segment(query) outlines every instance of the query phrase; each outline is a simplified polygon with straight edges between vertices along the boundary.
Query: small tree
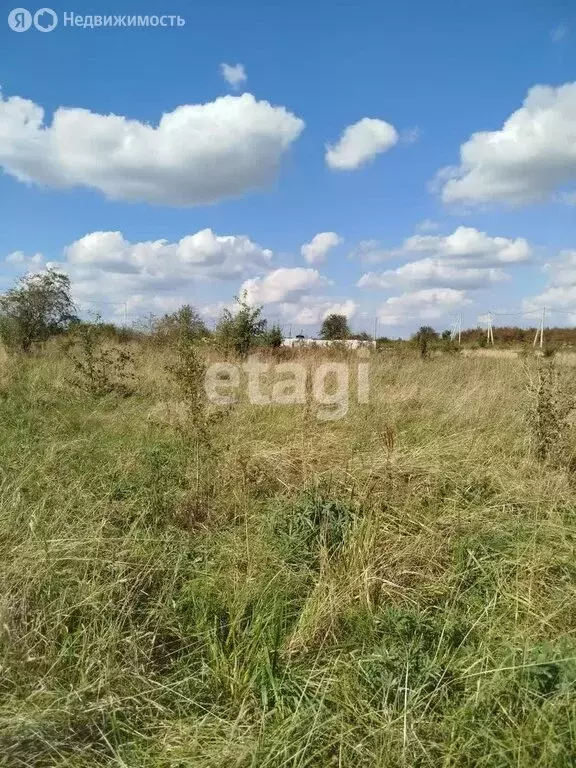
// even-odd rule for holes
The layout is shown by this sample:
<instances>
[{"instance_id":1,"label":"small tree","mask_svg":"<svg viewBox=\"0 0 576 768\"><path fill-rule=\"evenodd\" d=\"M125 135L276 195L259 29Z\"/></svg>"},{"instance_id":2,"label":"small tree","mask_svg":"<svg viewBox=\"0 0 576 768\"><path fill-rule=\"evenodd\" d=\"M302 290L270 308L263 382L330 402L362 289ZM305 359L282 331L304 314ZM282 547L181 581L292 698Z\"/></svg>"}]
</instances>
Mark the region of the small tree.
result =
<instances>
[{"instance_id":1,"label":"small tree","mask_svg":"<svg viewBox=\"0 0 576 768\"><path fill-rule=\"evenodd\" d=\"M66 331L72 322L77 321L70 292L70 280L68 276L49 268L47 272L23 276L16 286L0 297L0 338L9 348L29 351L33 343L46 341L52 336Z\"/></svg>"},{"instance_id":2,"label":"small tree","mask_svg":"<svg viewBox=\"0 0 576 768\"><path fill-rule=\"evenodd\" d=\"M190 339L194 340L208 336L209 332L198 311L193 307L189 305L182 305L175 313L166 314L161 318L155 321L152 326L153 335L158 339L175 340L180 338L183 332Z\"/></svg>"},{"instance_id":3,"label":"small tree","mask_svg":"<svg viewBox=\"0 0 576 768\"><path fill-rule=\"evenodd\" d=\"M339 314L329 314L324 320L321 327L320 335L322 339L329 340L342 340L347 339L350 335L350 330L348 325L348 321L345 315Z\"/></svg>"},{"instance_id":4,"label":"small tree","mask_svg":"<svg viewBox=\"0 0 576 768\"><path fill-rule=\"evenodd\" d=\"M266 330L262 335L262 345L273 348L278 348L282 346L283 340L283 335L280 327L276 325Z\"/></svg>"},{"instance_id":5,"label":"small tree","mask_svg":"<svg viewBox=\"0 0 576 768\"><path fill-rule=\"evenodd\" d=\"M92 322L78 322L70 325L70 331L64 339L62 347L74 369L75 375L70 382L75 386L86 391L95 396L104 396L115 392L124 396L132 394L134 377L133 366L134 360L130 351L102 343L114 337L109 336L111 325L103 323L97 314Z\"/></svg>"},{"instance_id":6,"label":"small tree","mask_svg":"<svg viewBox=\"0 0 576 768\"><path fill-rule=\"evenodd\" d=\"M428 350L430 342L437 341L439 337L437 332L431 326L422 326L413 337L413 341L415 341L419 348L421 357L426 358L428 354Z\"/></svg>"},{"instance_id":7,"label":"small tree","mask_svg":"<svg viewBox=\"0 0 576 768\"><path fill-rule=\"evenodd\" d=\"M238 311L234 314L228 309L224 310L217 326L216 333L218 341L226 347L233 349L239 356L246 356L254 346L260 342L266 330L267 322L262 316L262 306L253 307L248 302L246 292L240 297L235 297L239 307Z\"/></svg>"}]
</instances>

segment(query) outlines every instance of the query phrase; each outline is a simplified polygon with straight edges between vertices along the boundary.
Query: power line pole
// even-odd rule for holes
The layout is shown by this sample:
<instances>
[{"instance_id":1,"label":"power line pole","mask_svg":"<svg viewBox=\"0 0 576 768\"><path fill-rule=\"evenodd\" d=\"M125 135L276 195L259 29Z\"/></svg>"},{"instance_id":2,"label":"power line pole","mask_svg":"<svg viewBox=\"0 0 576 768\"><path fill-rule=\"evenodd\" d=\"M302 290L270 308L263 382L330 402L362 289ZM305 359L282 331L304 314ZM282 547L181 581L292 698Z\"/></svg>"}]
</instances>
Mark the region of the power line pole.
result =
<instances>
[{"instance_id":1,"label":"power line pole","mask_svg":"<svg viewBox=\"0 0 576 768\"><path fill-rule=\"evenodd\" d=\"M543 348L544 338L544 331L546 311L546 307L543 307L541 317L540 323L535 335L533 346L536 347L539 339L539 344L540 348Z\"/></svg>"},{"instance_id":2,"label":"power line pole","mask_svg":"<svg viewBox=\"0 0 576 768\"><path fill-rule=\"evenodd\" d=\"M493 347L494 345L493 325L492 320L492 313L488 313L487 336L487 343L492 345Z\"/></svg>"},{"instance_id":3,"label":"power line pole","mask_svg":"<svg viewBox=\"0 0 576 768\"><path fill-rule=\"evenodd\" d=\"M462 344L461 343L462 321L462 314L460 313L456 316L456 320L453 326L451 334L451 339L453 340L458 339L458 345Z\"/></svg>"},{"instance_id":4,"label":"power line pole","mask_svg":"<svg viewBox=\"0 0 576 768\"><path fill-rule=\"evenodd\" d=\"M376 346L377 340L377 336L378 320L377 316L375 316L374 321L374 329L373 336L374 346Z\"/></svg>"}]
</instances>

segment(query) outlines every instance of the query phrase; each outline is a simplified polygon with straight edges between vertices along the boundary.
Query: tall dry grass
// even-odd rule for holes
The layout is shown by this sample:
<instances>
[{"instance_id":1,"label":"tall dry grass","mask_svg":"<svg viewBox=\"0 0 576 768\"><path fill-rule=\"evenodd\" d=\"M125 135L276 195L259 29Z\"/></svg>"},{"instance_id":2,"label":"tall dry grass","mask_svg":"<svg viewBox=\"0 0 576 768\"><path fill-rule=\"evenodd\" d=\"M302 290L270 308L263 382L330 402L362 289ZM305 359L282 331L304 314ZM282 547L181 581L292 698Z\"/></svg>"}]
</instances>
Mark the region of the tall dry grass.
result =
<instances>
[{"instance_id":1,"label":"tall dry grass","mask_svg":"<svg viewBox=\"0 0 576 768\"><path fill-rule=\"evenodd\" d=\"M196 447L185 392L168 371L176 353L134 345L135 394L97 398L71 385L71 365L54 347L31 359L3 358L0 382L0 763L7 766L116 766L140 768L284 766L573 766L576 702L576 513L570 420L563 421L562 454L537 459L542 413L571 397L562 378L550 392L530 386L541 373L536 360L450 356L421 361L411 354L371 356L371 402L352 403L346 419L318 421L312 407L253 406L245 400L210 421L210 453ZM326 359L318 350L299 357L312 368Z\"/></svg>"}]
</instances>

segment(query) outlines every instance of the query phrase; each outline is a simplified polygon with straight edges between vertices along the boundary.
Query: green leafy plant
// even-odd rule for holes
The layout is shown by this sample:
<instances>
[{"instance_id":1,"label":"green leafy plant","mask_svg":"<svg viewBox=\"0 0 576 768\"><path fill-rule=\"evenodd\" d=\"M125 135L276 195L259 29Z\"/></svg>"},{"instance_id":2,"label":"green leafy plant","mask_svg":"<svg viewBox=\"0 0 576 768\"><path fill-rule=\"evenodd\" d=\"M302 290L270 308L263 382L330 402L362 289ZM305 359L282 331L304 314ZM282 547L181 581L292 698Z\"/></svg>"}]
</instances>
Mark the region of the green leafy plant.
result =
<instances>
[{"instance_id":1,"label":"green leafy plant","mask_svg":"<svg viewBox=\"0 0 576 768\"><path fill-rule=\"evenodd\" d=\"M567 436L569 425L568 417L573 409L576 401L572 385L561 378L559 370L551 359L537 362L536 375L529 380L529 391L531 398L528 419L532 434L535 455L540 462L552 459L563 464L565 454L567 450Z\"/></svg>"},{"instance_id":2,"label":"green leafy plant","mask_svg":"<svg viewBox=\"0 0 576 768\"><path fill-rule=\"evenodd\" d=\"M279 541L286 561L292 565L303 565L315 569L319 568L322 552L329 559L335 557L342 548L354 516L354 510L350 505L335 501L315 491L310 491L286 513L279 516L275 529L275 535Z\"/></svg>"},{"instance_id":3,"label":"green leafy plant","mask_svg":"<svg viewBox=\"0 0 576 768\"><path fill-rule=\"evenodd\" d=\"M105 345L103 341L106 331L106 327L97 316L94 323L79 323L70 333L63 346L66 354L73 366L75 373L72 383L77 387L86 391L94 396L99 397L114 393L127 396L133 393L134 372L133 368L134 362L132 354L128 351L118 347Z\"/></svg>"},{"instance_id":4,"label":"green leafy plant","mask_svg":"<svg viewBox=\"0 0 576 768\"><path fill-rule=\"evenodd\" d=\"M320 332L320 338L327 340L344 340L350 337L350 331L347 319L345 315L333 313L327 316L323 321Z\"/></svg>"},{"instance_id":5,"label":"green leafy plant","mask_svg":"<svg viewBox=\"0 0 576 768\"><path fill-rule=\"evenodd\" d=\"M150 323L153 340L162 343L168 342L177 344L183 332L187 334L187 338L194 340L209 337L209 332L198 311L190 305L184 305L175 312L167 314L160 318L156 319L152 318Z\"/></svg>"},{"instance_id":6,"label":"green leafy plant","mask_svg":"<svg viewBox=\"0 0 576 768\"><path fill-rule=\"evenodd\" d=\"M270 348L277 349L281 347L283 342L283 335L280 327L276 325L265 331L262 335L262 345Z\"/></svg>"},{"instance_id":7,"label":"green leafy plant","mask_svg":"<svg viewBox=\"0 0 576 768\"><path fill-rule=\"evenodd\" d=\"M192 493L180 517L186 517L185 524L202 521L206 518L218 481L218 470L224 442L221 438L222 432L216 429L226 413L224 409L215 410L211 409L206 395L205 386L206 365L198 348L198 339L185 314L183 313L179 330L176 360L168 367L168 371L179 389L186 415L179 429L190 448Z\"/></svg>"},{"instance_id":8,"label":"green leafy plant","mask_svg":"<svg viewBox=\"0 0 576 768\"><path fill-rule=\"evenodd\" d=\"M70 291L70 280L67 275L48 268L46 272L24 276L19 280L18 284L0 297L0 338L8 349L29 352L33 344L46 341L51 337L65 332L76 319Z\"/></svg>"},{"instance_id":9,"label":"green leafy plant","mask_svg":"<svg viewBox=\"0 0 576 768\"><path fill-rule=\"evenodd\" d=\"M226 349L232 350L241 357L246 357L252 349L263 341L267 326L267 322L262 316L262 307L250 305L246 292L241 297L236 297L238 308L235 314L228 309L224 310L216 328L216 338L219 344Z\"/></svg>"},{"instance_id":10,"label":"green leafy plant","mask_svg":"<svg viewBox=\"0 0 576 768\"><path fill-rule=\"evenodd\" d=\"M429 348L432 341L437 341L439 337L437 332L431 326L422 326L413 337L413 340L417 345L422 359L426 359L429 354Z\"/></svg>"}]
</instances>

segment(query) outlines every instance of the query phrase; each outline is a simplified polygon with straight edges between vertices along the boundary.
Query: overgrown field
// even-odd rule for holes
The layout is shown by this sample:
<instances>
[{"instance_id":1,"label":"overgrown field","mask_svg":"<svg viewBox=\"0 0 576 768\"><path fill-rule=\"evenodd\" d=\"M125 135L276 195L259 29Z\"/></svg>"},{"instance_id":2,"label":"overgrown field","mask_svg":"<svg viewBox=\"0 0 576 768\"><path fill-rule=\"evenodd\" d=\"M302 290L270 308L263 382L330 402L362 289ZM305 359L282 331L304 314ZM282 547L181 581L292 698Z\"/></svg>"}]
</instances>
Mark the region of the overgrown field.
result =
<instances>
[{"instance_id":1,"label":"overgrown field","mask_svg":"<svg viewBox=\"0 0 576 768\"><path fill-rule=\"evenodd\" d=\"M75 386L71 362L55 347L31 356L2 357L0 373L0 764L4 766L117 766L121 768L247 767L560 767L576 765L576 468L571 421L570 369L557 374L551 361L444 356L428 360L377 352L371 356L371 402L354 404L343 420L318 421L313 406L257 406L244 402L229 408L207 409L194 388L199 376L193 359L177 360L162 350L136 346L131 396L117 390L101 396ZM323 360L316 352L304 357L312 367Z\"/></svg>"}]
</instances>

